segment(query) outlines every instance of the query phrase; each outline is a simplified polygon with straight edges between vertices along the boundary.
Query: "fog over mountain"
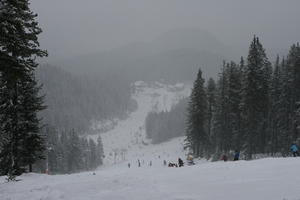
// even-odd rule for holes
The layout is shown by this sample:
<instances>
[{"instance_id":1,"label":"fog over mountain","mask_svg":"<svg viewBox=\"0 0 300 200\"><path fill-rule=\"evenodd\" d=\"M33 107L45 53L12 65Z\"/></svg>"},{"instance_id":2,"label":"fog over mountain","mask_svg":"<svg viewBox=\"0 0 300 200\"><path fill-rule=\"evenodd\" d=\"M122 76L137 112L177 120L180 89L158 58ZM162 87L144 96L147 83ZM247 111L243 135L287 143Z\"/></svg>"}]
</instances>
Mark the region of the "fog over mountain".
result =
<instances>
[{"instance_id":1,"label":"fog over mountain","mask_svg":"<svg viewBox=\"0 0 300 200\"><path fill-rule=\"evenodd\" d=\"M32 0L32 9L39 14L39 22L44 31L40 38L42 47L47 48L50 54L47 61L63 65L68 64L67 68L71 70L80 68L87 73L93 72L97 68L101 68L101 73L105 69L124 67L129 70L128 65L134 69L139 68L155 68L172 66L175 68L186 67L192 70L202 66L207 76L214 76L218 71L218 67L223 59L233 59L237 60L240 55L246 55L250 39L256 34L264 41L264 45L272 58L278 53L285 54L289 45L298 40L300 29L298 22L300 15L298 11L300 4L298 0L283 1L279 0L260 0L248 1L232 0L224 1L192 0L187 2L178 0L124 0L120 1L102 0L90 0L86 1L76 0ZM182 55L182 62L188 60L184 66L176 61L180 60Z\"/></svg>"},{"instance_id":2,"label":"fog over mountain","mask_svg":"<svg viewBox=\"0 0 300 200\"><path fill-rule=\"evenodd\" d=\"M102 53L97 53L79 56L57 62L57 65L62 66L73 71L85 73L91 72L98 75L119 74L132 81L141 80L158 80L162 79L171 80L192 80L197 69L201 67L212 73L208 73L209 76L215 76L213 72L217 70L223 59L230 56L229 51L226 51L226 46L222 44L219 40L210 33L199 29L177 29L164 33L151 42L147 43L137 43L124 46Z\"/></svg>"}]
</instances>

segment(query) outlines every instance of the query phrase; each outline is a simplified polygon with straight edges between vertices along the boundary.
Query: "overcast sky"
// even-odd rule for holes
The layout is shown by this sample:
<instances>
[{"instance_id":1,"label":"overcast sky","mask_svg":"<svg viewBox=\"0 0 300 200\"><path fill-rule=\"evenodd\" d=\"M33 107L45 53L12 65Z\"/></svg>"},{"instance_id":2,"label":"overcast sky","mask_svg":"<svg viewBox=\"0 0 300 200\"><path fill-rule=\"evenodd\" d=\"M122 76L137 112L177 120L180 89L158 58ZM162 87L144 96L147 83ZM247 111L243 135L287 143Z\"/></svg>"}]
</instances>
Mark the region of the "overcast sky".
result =
<instances>
[{"instance_id":1,"label":"overcast sky","mask_svg":"<svg viewBox=\"0 0 300 200\"><path fill-rule=\"evenodd\" d=\"M291 44L300 40L300 0L31 0L31 6L34 11L38 13L38 20L44 31L40 38L42 47L48 49L51 59L59 59L78 55L104 51L134 42L147 42L152 40L161 34L172 29L193 28L198 28L206 30L212 33L221 41L227 45L246 48L249 44L250 40L254 34L260 36L262 41L266 48L284 49L290 46Z\"/></svg>"}]
</instances>

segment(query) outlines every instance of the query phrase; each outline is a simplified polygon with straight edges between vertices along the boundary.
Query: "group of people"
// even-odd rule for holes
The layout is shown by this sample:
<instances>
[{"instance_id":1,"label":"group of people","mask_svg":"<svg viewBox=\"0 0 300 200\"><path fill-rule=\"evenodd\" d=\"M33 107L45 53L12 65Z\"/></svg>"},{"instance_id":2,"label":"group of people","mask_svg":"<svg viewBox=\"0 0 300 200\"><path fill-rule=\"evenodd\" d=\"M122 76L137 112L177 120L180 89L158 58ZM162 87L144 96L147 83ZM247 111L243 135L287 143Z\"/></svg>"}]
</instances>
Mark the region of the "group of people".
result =
<instances>
[{"instance_id":1,"label":"group of people","mask_svg":"<svg viewBox=\"0 0 300 200\"><path fill-rule=\"evenodd\" d=\"M295 157L300 156L299 151L299 149L296 143L295 142L293 143L292 144L290 148L291 151L294 158ZM233 161L238 161L240 156L240 151L236 150L234 154ZM228 161L228 159L227 155L224 154L221 158L221 160L225 161L224 162Z\"/></svg>"},{"instance_id":2,"label":"group of people","mask_svg":"<svg viewBox=\"0 0 300 200\"><path fill-rule=\"evenodd\" d=\"M141 167L142 164L144 164L144 160L142 160L142 163L138 158L137 163L138 167ZM151 160L148 164L151 168L152 165L152 162ZM131 167L131 163L129 163L127 165L129 169Z\"/></svg>"},{"instance_id":3,"label":"group of people","mask_svg":"<svg viewBox=\"0 0 300 200\"><path fill-rule=\"evenodd\" d=\"M183 167L184 165L184 163L182 159L180 158L178 158L178 163L173 163L169 162L168 167ZM166 161L164 159L164 165L166 165Z\"/></svg>"},{"instance_id":4,"label":"group of people","mask_svg":"<svg viewBox=\"0 0 300 200\"><path fill-rule=\"evenodd\" d=\"M291 151L294 157L300 156L299 151L299 149L296 143L293 143L290 148ZM174 163L170 162L168 163L168 167L183 167L184 165L184 163L182 159L180 158L178 158L178 163ZM235 150L233 157L233 161L238 161L240 157L240 152L239 150ZM196 163L194 163L192 155L189 155L187 158L187 164L189 165L193 165ZM228 157L225 153L223 156L222 154L221 160L225 161L224 162L228 161ZM167 166L167 162L165 159L163 162L164 167L165 166ZM139 159L138 162L138 167L141 167L141 163ZM152 166L152 161L150 161L149 164L149 166ZM128 168L132 167L131 166L129 162L128 164ZM160 156L159 157L160 159ZM144 161L143 162L144 164Z\"/></svg>"},{"instance_id":5,"label":"group of people","mask_svg":"<svg viewBox=\"0 0 300 200\"><path fill-rule=\"evenodd\" d=\"M233 158L233 161L238 161L240 156L240 151L236 150L235 151ZM221 160L225 161L224 162L228 161L228 158L226 154L224 154L221 158Z\"/></svg>"}]
</instances>

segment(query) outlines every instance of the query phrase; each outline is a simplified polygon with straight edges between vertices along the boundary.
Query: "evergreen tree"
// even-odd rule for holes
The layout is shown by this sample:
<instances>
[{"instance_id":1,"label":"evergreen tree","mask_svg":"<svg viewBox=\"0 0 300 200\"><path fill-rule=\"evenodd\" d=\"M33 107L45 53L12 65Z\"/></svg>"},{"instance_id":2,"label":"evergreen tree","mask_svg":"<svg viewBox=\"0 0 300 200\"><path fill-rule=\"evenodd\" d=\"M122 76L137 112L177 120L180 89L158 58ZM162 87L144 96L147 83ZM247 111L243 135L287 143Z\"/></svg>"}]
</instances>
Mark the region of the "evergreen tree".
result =
<instances>
[{"instance_id":1,"label":"evergreen tree","mask_svg":"<svg viewBox=\"0 0 300 200\"><path fill-rule=\"evenodd\" d=\"M288 80L287 78L287 83L290 88L290 111L291 111L290 115L291 120L289 124L289 129L290 135L292 140L295 140L300 139L300 132L298 131L298 127L300 124L300 122L297 117L297 114L300 108L300 48L299 43L293 45L292 46L287 57L286 63L288 72L287 71Z\"/></svg>"},{"instance_id":2,"label":"evergreen tree","mask_svg":"<svg viewBox=\"0 0 300 200\"><path fill-rule=\"evenodd\" d=\"M212 136L213 120L216 104L216 84L214 80L215 79L210 78L208 81L207 86L207 90L206 88L207 93L208 111L208 134L210 137Z\"/></svg>"},{"instance_id":3,"label":"evergreen tree","mask_svg":"<svg viewBox=\"0 0 300 200\"><path fill-rule=\"evenodd\" d=\"M282 78L281 73L280 60L278 55L277 57L272 76L270 92L271 101L270 114L270 124L271 132L269 140L271 145L270 148L270 152L273 154L277 152L280 149L279 146L280 139L279 134L280 114L280 108L281 84L281 80Z\"/></svg>"},{"instance_id":4,"label":"evergreen tree","mask_svg":"<svg viewBox=\"0 0 300 200\"><path fill-rule=\"evenodd\" d=\"M288 152L286 150L292 142L296 142L300 138L299 127L299 105L300 97L299 93L300 91L299 87L300 79L300 49L299 44L292 46L286 59L282 61L281 68L281 79L280 86L281 84L280 91L281 91L279 105L279 125L278 130L279 128L280 142L281 151L286 156Z\"/></svg>"},{"instance_id":5,"label":"evergreen tree","mask_svg":"<svg viewBox=\"0 0 300 200\"><path fill-rule=\"evenodd\" d=\"M97 139L97 146L96 150L97 166L104 164L103 163L104 153L102 141L101 137L99 136Z\"/></svg>"},{"instance_id":6,"label":"evergreen tree","mask_svg":"<svg viewBox=\"0 0 300 200\"><path fill-rule=\"evenodd\" d=\"M279 121L278 127L279 131L279 147L281 152L285 157L287 154L286 148L287 149L289 148L289 144L292 140L290 136L289 125L291 120L291 116L290 114L291 112L290 107L291 101L290 103L291 90L289 82L288 70L285 59L282 59L280 67L280 75L281 73L280 81L280 89L279 87L280 92L278 109L279 109L278 115Z\"/></svg>"},{"instance_id":7,"label":"evergreen tree","mask_svg":"<svg viewBox=\"0 0 300 200\"><path fill-rule=\"evenodd\" d=\"M229 128L229 115L228 117L229 112L228 107L229 109L228 102L229 104L228 87L229 89L228 80L228 64L224 61L223 63L222 72L220 75L217 86L217 91L216 106L214 126L214 132L216 139L215 153L217 158L220 157L221 154L226 153L230 150L230 146L232 142L231 139L232 139L231 134Z\"/></svg>"},{"instance_id":8,"label":"evergreen tree","mask_svg":"<svg viewBox=\"0 0 300 200\"><path fill-rule=\"evenodd\" d=\"M207 131L207 108L208 110L207 102L207 98L204 83L205 82L202 76L202 72L200 68L198 73L197 78L194 83L188 107L188 112L186 136L186 147L190 148L193 152L195 156L200 157L207 156L208 151L210 143L209 137Z\"/></svg>"},{"instance_id":9,"label":"evergreen tree","mask_svg":"<svg viewBox=\"0 0 300 200\"><path fill-rule=\"evenodd\" d=\"M35 19L37 15L30 11L28 0L13 1L7 0L2 0L0 7L0 74L1 78L0 93L1 99L0 110L1 138L2 142L0 148L0 169L2 175L8 175L10 180L19 175L25 171L25 165L30 165L40 157L40 152L42 149L41 139L38 133L38 124L36 116L36 112L42 109L40 99L36 93L28 93L39 89L34 89L31 87L36 87L33 77L33 70L38 66L34 58L48 55L45 51L39 49L39 44L37 38L41 31ZM30 100L33 105L29 108L25 108L25 103L27 107ZM28 144L36 144L36 147L29 146ZM30 116L30 119L24 118Z\"/></svg>"},{"instance_id":10,"label":"evergreen tree","mask_svg":"<svg viewBox=\"0 0 300 200\"><path fill-rule=\"evenodd\" d=\"M249 51L247 62L247 66L245 66L245 76L243 85L242 98L243 130L245 134L246 138L245 144L246 146L247 157L248 159L252 158L252 155L259 152L264 154L267 140L268 123L269 107L269 93L270 75L271 71L270 69L271 65L266 56L265 51L258 38L255 36L250 46Z\"/></svg>"},{"instance_id":11,"label":"evergreen tree","mask_svg":"<svg viewBox=\"0 0 300 200\"><path fill-rule=\"evenodd\" d=\"M94 140L90 139L89 141L89 145L90 159L90 164L89 168L91 169L95 169L99 164L98 163L97 153L96 142L95 144Z\"/></svg>"},{"instance_id":12,"label":"evergreen tree","mask_svg":"<svg viewBox=\"0 0 300 200\"><path fill-rule=\"evenodd\" d=\"M68 158L67 159L68 172L74 172L78 171L83 168L81 167L83 166L82 153L83 153L81 149L80 139L77 133L73 130L72 130L69 136L71 138L69 138L67 154Z\"/></svg>"},{"instance_id":13,"label":"evergreen tree","mask_svg":"<svg viewBox=\"0 0 300 200\"><path fill-rule=\"evenodd\" d=\"M44 146L44 142L42 137L40 134L40 120L38 119L37 112L42 110L46 107L43 104L43 97L39 95L40 87L38 87L33 75L34 74L30 74L25 81L22 82L20 89L20 94L22 97L22 102L20 102L23 108L22 113L22 124L21 124L23 132L22 135L22 146L23 151L21 152L22 156L22 165L24 166L29 165L29 172L32 172L32 165L38 160L43 158L43 151L45 150Z\"/></svg>"},{"instance_id":14,"label":"evergreen tree","mask_svg":"<svg viewBox=\"0 0 300 200\"><path fill-rule=\"evenodd\" d=\"M240 108L241 98L241 90L242 84L241 75L242 77L241 71L238 65L233 62L232 62L227 66L229 66L228 73L228 103L229 109L228 107L229 113L228 112L229 118L229 128L230 134L232 138L231 150L237 150L241 149L241 141L243 138L241 130L241 112Z\"/></svg>"}]
</instances>

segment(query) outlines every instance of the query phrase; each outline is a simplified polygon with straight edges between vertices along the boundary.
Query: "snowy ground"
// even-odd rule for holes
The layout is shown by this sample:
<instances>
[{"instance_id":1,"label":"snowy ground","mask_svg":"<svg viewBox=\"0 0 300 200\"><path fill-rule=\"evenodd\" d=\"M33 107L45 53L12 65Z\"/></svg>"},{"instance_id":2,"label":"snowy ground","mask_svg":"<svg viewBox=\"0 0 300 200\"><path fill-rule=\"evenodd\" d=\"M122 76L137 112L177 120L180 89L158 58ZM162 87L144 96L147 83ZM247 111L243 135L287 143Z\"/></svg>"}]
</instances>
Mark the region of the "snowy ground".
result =
<instances>
[{"instance_id":1,"label":"snowy ground","mask_svg":"<svg viewBox=\"0 0 300 200\"><path fill-rule=\"evenodd\" d=\"M130 167L119 165L97 170L95 175L90 172L68 175L58 175L52 176L48 175L28 174L19 178L23 180L18 182L4 183L4 177L0 177L0 199L3 200L115 200L157 200L161 199L168 200L211 200L215 199L230 200L300 200L300 178L299 174L300 158L275 158L250 161L203 163L192 166L188 166L181 168L169 168L158 164L151 167L147 166L139 167L135 166Z\"/></svg>"},{"instance_id":2,"label":"snowy ground","mask_svg":"<svg viewBox=\"0 0 300 200\"><path fill-rule=\"evenodd\" d=\"M171 168L163 166L163 160L174 162L180 157L185 158L185 153L182 148L183 138L176 138L163 144L153 145L145 137L144 121L148 112L154 110L158 111L167 110L181 98L187 96L191 87L180 84L173 86L156 83L150 85L139 81L135 85L137 89L133 97L138 102L138 109L130 115L128 119L121 121L114 121L115 125L110 131L101 134L106 155L105 160L105 165L94 172L89 172L67 175L54 175L26 174L20 177L21 181L7 183L4 177L0 177L0 200L161 200L208 200L212 199L233 200L300 200L300 178L299 174L300 164L300 158L271 158L252 161L224 162L212 162L197 161L197 165L180 168ZM100 130L105 130L100 123L94 127ZM141 163L141 167L138 167L137 158ZM151 160L153 166L148 166ZM109 127L106 121L104 126ZM131 167L126 166L130 163Z\"/></svg>"},{"instance_id":3,"label":"snowy ground","mask_svg":"<svg viewBox=\"0 0 300 200\"><path fill-rule=\"evenodd\" d=\"M125 162L136 163L138 159L142 162L143 161L148 163L159 156L167 160L175 160L180 156L184 156L184 153L182 149L182 138L179 138L165 144L159 145L151 145L151 141L146 138L145 129L145 119L148 113L152 111L169 111L173 105L177 104L180 99L189 96L191 89L190 84L183 84L169 85L156 82L150 83L146 83L142 81L138 81L133 86L135 90L134 94L132 94L133 99L137 102L138 106L137 110L131 114L127 119L121 121L113 120L116 125L112 130L100 134L103 142L105 157L104 161L105 165L111 165ZM100 121L97 125L94 125L95 131L102 130L104 126L108 126L106 121L103 125ZM92 138L96 139L97 135L92 136Z\"/></svg>"}]
</instances>

